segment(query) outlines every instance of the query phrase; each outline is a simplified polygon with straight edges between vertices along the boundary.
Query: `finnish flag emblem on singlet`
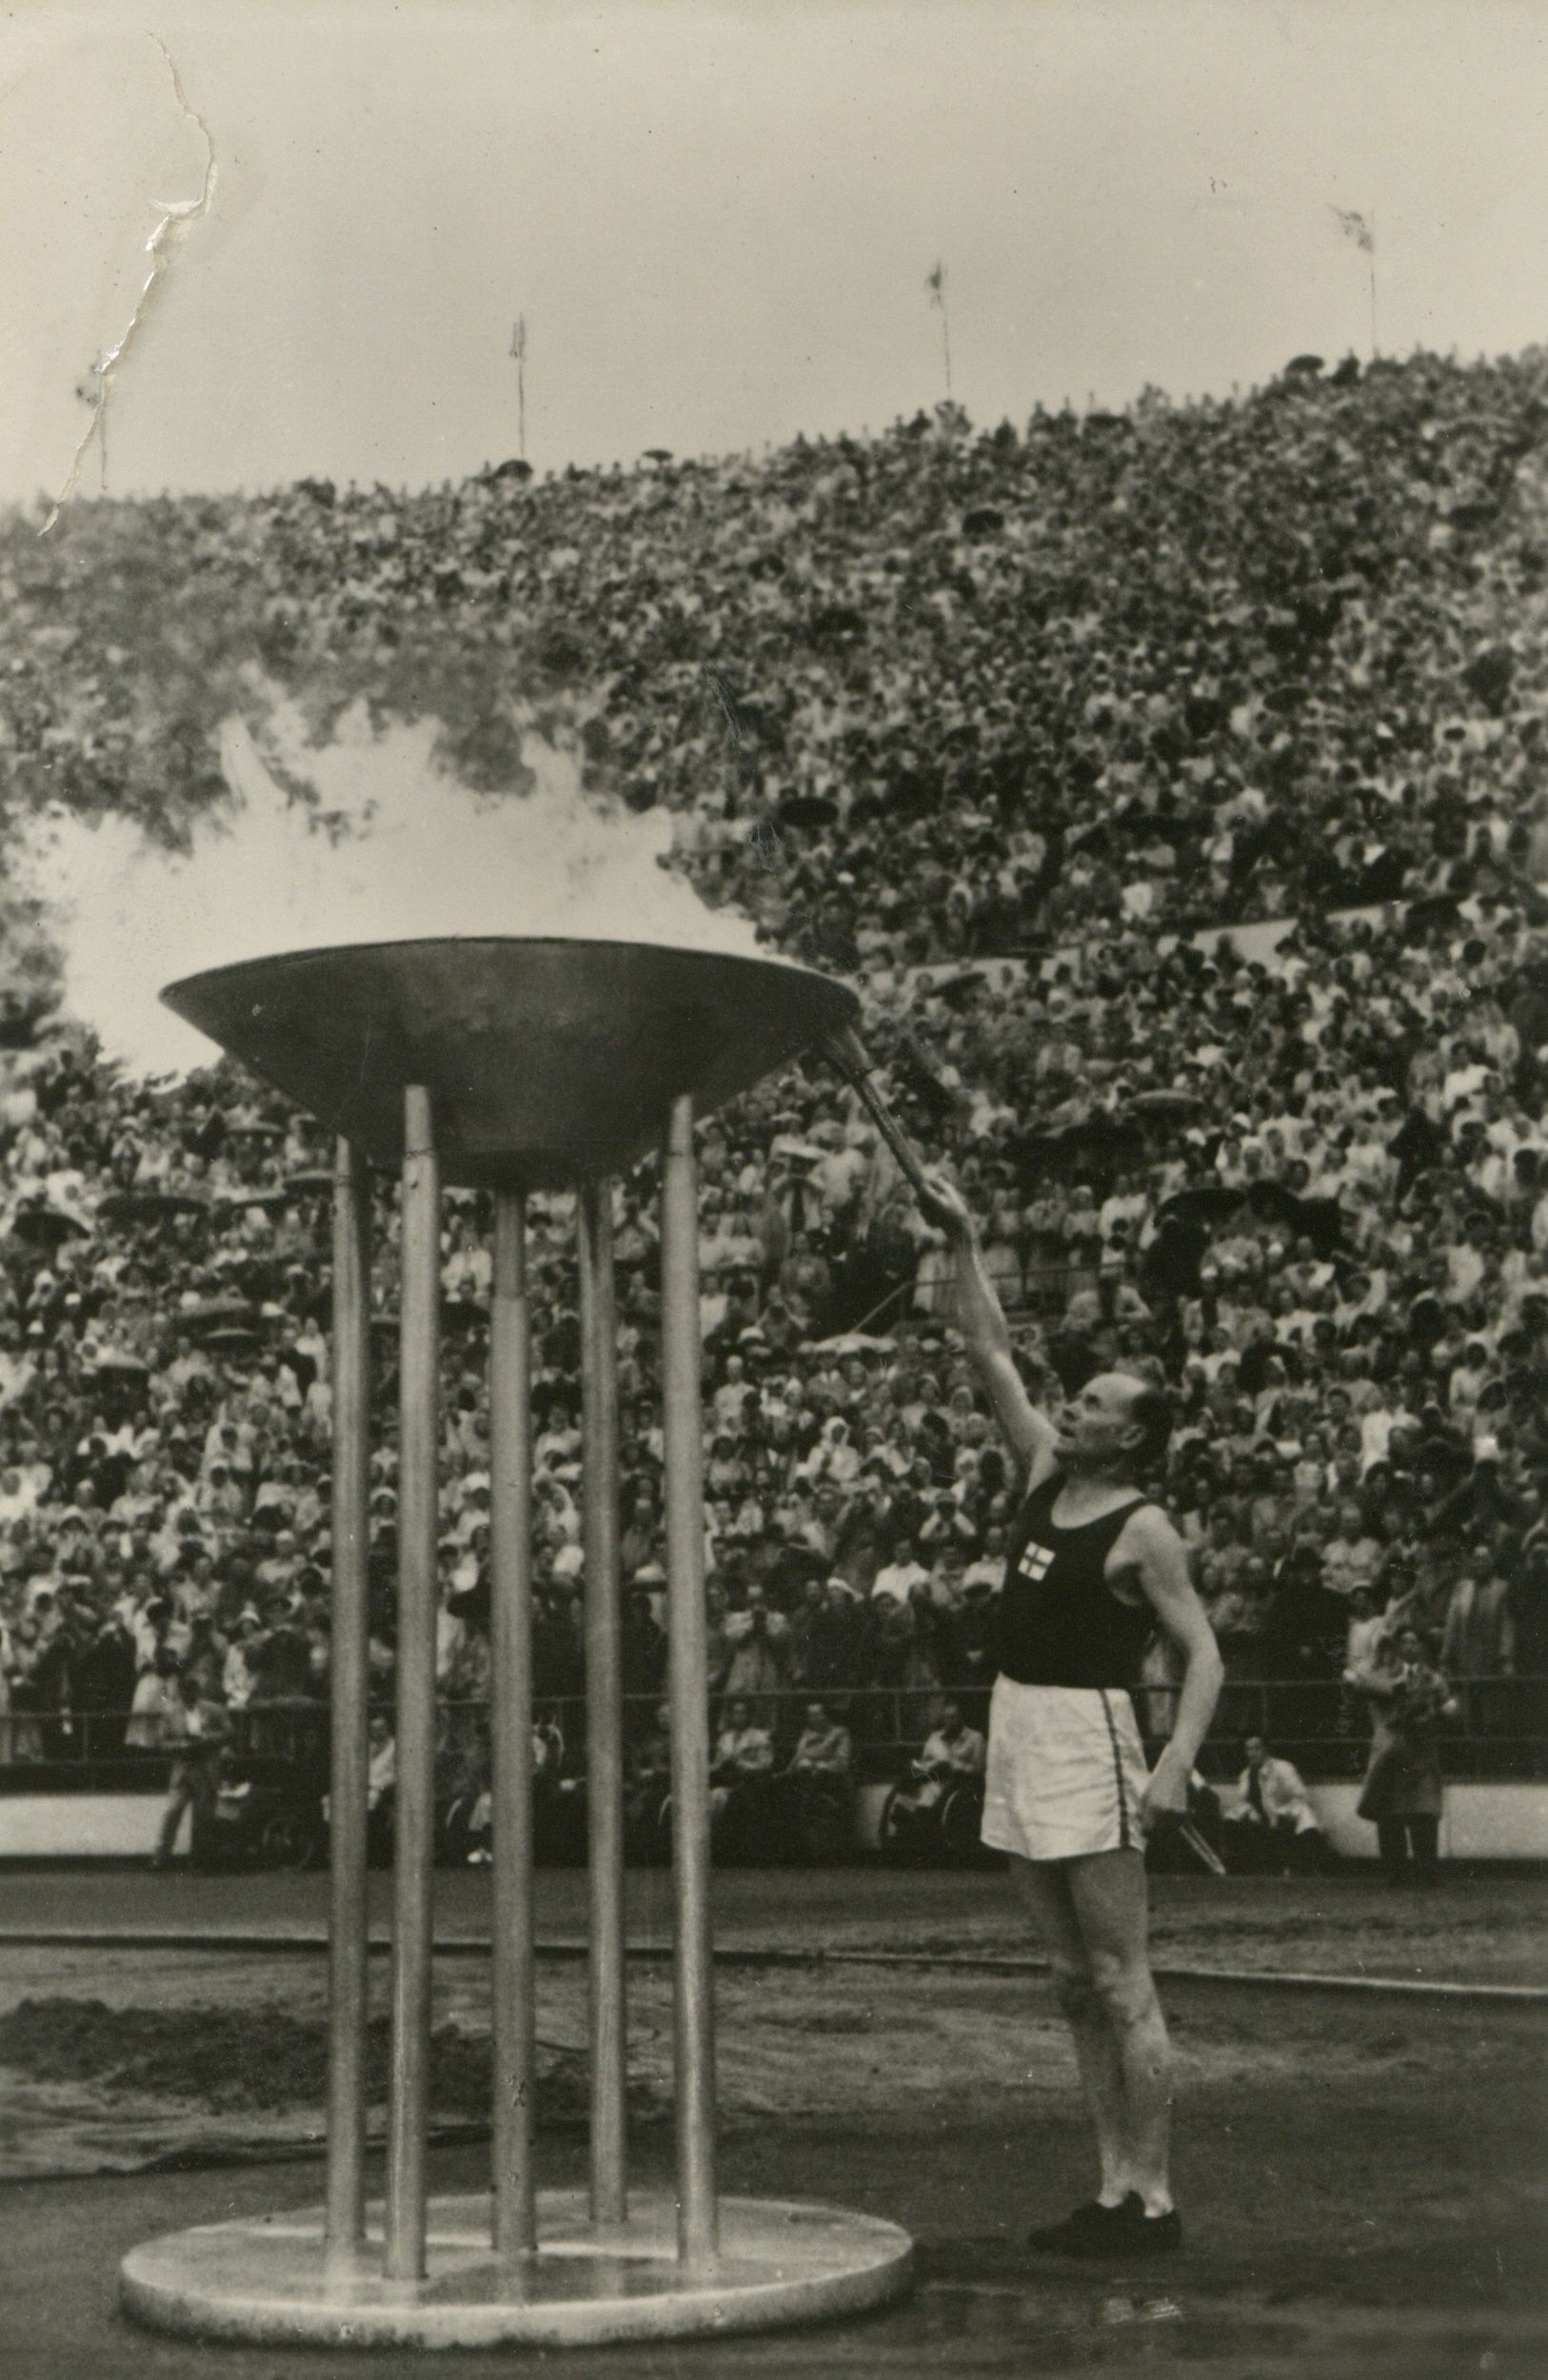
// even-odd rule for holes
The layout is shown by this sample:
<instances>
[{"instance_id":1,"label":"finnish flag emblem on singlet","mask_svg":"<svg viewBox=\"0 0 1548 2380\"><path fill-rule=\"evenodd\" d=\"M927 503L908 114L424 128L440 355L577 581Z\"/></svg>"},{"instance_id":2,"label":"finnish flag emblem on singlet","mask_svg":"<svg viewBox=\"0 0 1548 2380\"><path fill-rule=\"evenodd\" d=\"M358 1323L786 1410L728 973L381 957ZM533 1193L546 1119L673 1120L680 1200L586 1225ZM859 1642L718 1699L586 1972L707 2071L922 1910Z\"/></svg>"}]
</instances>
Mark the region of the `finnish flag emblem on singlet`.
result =
<instances>
[{"instance_id":1,"label":"finnish flag emblem on singlet","mask_svg":"<svg viewBox=\"0 0 1548 2380\"><path fill-rule=\"evenodd\" d=\"M1027 1584L1038 1584L1046 1575L1054 1559L1053 1549L1030 1542L1024 1549L1018 1563L1016 1577Z\"/></svg>"}]
</instances>

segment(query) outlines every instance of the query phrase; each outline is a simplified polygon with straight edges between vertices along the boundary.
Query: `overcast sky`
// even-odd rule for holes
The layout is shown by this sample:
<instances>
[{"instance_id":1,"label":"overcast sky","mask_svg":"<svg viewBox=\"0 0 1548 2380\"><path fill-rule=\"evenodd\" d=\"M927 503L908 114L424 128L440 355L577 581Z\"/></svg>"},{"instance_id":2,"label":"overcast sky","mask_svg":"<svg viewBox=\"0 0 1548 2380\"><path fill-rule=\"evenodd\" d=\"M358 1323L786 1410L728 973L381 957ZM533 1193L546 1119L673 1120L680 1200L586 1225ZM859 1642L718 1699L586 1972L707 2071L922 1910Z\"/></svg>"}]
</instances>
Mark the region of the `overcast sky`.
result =
<instances>
[{"instance_id":1,"label":"overcast sky","mask_svg":"<svg viewBox=\"0 0 1548 2380\"><path fill-rule=\"evenodd\" d=\"M362 5L92 8L38 0L0 30L0 498L57 489L90 417L91 366L122 341L167 207L198 202L211 142L216 171L204 211L181 217L159 251L166 268L114 375L105 454L109 492L264 486L307 472L420 485L517 451L513 318L526 318L527 452L536 465L753 447L805 430L875 427L943 394L943 326L924 281L943 262L954 391L983 423L1047 402L1125 399L1150 381L1179 395L1259 381L1297 351L1370 347L1368 261L1331 210L1374 214L1379 343L1493 353L1539 340L1548 322L1548 8L1501 0L735 0L620 5ZM79 484L96 493L104 459L93 444Z\"/></svg>"}]
</instances>

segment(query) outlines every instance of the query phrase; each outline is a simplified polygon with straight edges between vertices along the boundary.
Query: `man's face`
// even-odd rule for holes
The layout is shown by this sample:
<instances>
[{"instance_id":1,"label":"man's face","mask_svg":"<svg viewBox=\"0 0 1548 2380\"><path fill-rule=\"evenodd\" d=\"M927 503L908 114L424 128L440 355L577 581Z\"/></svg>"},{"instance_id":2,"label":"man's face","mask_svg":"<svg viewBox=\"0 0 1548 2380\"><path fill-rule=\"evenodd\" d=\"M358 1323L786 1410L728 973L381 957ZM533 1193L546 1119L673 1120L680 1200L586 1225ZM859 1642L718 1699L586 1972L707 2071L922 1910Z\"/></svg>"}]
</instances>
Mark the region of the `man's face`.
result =
<instances>
[{"instance_id":1,"label":"man's face","mask_svg":"<svg viewBox=\"0 0 1548 2380\"><path fill-rule=\"evenodd\" d=\"M1246 1765L1256 1774L1260 1769L1267 1755L1266 1741L1260 1736L1255 1735L1247 1739L1245 1747Z\"/></svg>"},{"instance_id":2,"label":"man's face","mask_svg":"<svg viewBox=\"0 0 1548 2380\"><path fill-rule=\"evenodd\" d=\"M1134 1437L1132 1404L1140 1383L1121 1372L1097 1375L1078 1394L1066 1401L1059 1418L1056 1452L1062 1458L1095 1465L1119 1461L1131 1453Z\"/></svg>"}]
</instances>

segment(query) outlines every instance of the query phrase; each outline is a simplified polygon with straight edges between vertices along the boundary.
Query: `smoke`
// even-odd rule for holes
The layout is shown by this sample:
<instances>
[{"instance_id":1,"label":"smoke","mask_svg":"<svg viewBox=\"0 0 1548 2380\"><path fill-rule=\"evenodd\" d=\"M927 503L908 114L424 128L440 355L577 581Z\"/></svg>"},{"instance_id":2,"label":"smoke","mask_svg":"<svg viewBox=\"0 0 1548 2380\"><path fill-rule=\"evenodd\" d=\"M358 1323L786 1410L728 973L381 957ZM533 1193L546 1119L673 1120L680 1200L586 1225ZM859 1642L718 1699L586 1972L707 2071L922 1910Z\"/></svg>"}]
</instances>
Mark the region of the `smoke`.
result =
<instances>
[{"instance_id":1,"label":"smoke","mask_svg":"<svg viewBox=\"0 0 1548 2380\"><path fill-rule=\"evenodd\" d=\"M462 785L435 759L435 722L373 732L361 706L345 716L330 745L308 749L297 713L281 704L262 727L265 749L290 791L276 781L241 719L225 722L219 748L228 795L201 818L186 857L149 842L132 823L110 817L92 826L65 814L48 814L25 841L21 870L62 952L64 1010L97 1034L106 1054L138 1076L180 1074L212 1061L213 1045L159 1002L163 985L205 968L301 948L427 937L539 936L628 940L748 956L760 951L751 922L706 907L685 879L666 871L673 822L664 809L640 814L585 788L576 748L528 732L522 746L530 790L484 796Z\"/></svg>"}]
</instances>

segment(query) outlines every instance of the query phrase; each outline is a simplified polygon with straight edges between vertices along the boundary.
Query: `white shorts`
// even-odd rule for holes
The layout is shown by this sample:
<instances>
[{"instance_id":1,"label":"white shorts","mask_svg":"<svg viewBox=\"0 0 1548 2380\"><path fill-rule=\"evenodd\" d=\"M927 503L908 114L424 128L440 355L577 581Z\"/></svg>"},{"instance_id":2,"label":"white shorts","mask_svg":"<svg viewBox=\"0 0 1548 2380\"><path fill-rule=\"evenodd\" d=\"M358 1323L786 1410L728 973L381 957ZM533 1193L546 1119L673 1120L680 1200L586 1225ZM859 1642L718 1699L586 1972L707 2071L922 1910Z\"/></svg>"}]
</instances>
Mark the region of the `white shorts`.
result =
<instances>
[{"instance_id":1,"label":"white shorts","mask_svg":"<svg viewBox=\"0 0 1548 2380\"><path fill-rule=\"evenodd\" d=\"M1036 1861L1060 1860L1144 1845L1137 1812L1149 1775L1130 1696L1126 1690L1025 1685L1001 1676L995 1684L990 1704L982 1839L985 1846Z\"/></svg>"}]
</instances>

